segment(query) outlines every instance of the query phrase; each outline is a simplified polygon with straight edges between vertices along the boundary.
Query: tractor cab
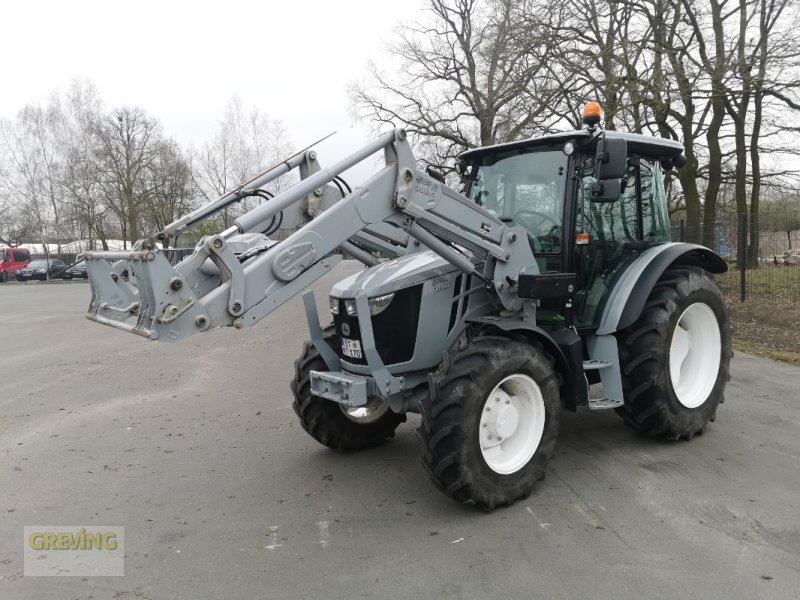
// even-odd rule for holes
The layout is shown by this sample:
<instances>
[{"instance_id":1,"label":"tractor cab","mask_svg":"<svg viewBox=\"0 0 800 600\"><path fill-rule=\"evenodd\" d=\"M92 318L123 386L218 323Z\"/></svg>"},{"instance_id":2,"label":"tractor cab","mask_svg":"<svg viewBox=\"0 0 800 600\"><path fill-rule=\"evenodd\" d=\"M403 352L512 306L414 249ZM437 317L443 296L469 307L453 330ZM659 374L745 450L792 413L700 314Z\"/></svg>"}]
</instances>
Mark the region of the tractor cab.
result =
<instances>
[{"instance_id":1,"label":"tractor cab","mask_svg":"<svg viewBox=\"0 0 800 600\"><path fill-rule=\"evenodd\" d=\"M664 179L665 170L682 164L682 145L676 141L642 135L598 130L596 123L584 130L548 135L517 142L476 149L462 154L460 166L466 185L465 195L503 221L513 221L527 229L530 244L540 273L576 273L577 289L574 299L574 323L579 329L596 330L606 302L619 277L641 252L654 245L670 241L669 219ZM545 308L559 319L564 308L545 303Z\"/></svg>"}]
</instances>

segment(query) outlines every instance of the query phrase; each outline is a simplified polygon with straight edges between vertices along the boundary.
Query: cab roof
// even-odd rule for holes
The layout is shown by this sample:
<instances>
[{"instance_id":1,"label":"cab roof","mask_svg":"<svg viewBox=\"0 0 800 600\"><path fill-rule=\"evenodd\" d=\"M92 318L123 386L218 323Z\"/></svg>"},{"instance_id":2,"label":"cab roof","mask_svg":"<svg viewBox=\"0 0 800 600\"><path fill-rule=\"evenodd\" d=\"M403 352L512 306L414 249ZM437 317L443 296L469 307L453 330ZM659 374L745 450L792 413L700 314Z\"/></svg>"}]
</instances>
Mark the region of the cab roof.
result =
<instances>
[{"instance_id":1,"label":"cab roof","mask_svg":"<svg viewBox=\"0 0 800 600\"><path fill-rule=\"evenodd\" d=\"M486 155L498 154L516 150L522 151L540 146L548 146L566 142L570 140L583 141L589 141L590 133L586 130L575 130L536 137L518 141L477 148L464 152L458 157L467 161L471 161ZM654 136L614 131L605 131L606 137L610 139L623 139L628 142L628 153L661 158L669 158L677 156L684 151L684 145L677 141Z\"/></svg>"}]
</instances>

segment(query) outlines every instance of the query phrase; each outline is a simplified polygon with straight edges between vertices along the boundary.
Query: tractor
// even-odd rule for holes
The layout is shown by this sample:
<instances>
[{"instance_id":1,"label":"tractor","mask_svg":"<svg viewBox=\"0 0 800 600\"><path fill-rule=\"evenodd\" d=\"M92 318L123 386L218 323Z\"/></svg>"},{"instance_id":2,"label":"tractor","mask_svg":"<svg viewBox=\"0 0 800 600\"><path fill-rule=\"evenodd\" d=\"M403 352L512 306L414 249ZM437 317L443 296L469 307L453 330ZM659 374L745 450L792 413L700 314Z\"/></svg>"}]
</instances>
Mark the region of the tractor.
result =
<instances>
[{"instance_id":1,"label":"tractor","mask_svg":"<svg viewBox=\"0 0 800 600\"><path fill-rule=\"evenodd\" d=\"M222 326L250 327L296 296L302 295L310 336L295 364L291 387L294 409L304 430L321 444L342 451L363 450L385 442L410 413L420 413L421 461L436 487L455 500L490 510L528 496L553 457L562 410L613 410L630 426L645 435L678 440L701 434L723 401L732 352L728 310L713 276L726 270L726 263L711 250L698 245L671 242L664 174L685 164L682 144L671 139L602 130L598 103L587 104L582 129L469 150L458 157L459 192L435 169L420 170L405 131L397 128L330 167L320 167L315 150L305 149L222 197L175 221L155 236L139 240L130 251L85 253L92 293L87 318L153 340L172 342ZM204 237L189 257L173 267L158 244L250 195L264 200L221 233ZM334 267L347 254L366 267L332 287L323 327L310 285ZM383 152L384 166L353 190L340 174L377 152ZM300 181L274 197L261 189L269 182L297 169ZM590 393L592 384L600 384L602 394Z\"/></svg>"}]
</instances>

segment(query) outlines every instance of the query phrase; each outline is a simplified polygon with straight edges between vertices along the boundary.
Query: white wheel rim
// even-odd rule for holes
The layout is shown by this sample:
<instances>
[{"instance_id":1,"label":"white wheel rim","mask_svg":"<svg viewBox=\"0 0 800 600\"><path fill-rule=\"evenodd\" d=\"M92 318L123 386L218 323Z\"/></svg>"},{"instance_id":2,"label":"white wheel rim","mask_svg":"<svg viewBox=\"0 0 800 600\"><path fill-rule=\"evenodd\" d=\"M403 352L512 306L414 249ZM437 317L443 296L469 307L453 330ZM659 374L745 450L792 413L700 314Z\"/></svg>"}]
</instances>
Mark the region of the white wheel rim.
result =
<instances>
[{"instance_id":1,"label":"white wheel rim","mask_svg":"<svg viewBox=\"0 0 800 600\"><path fill-rule=\"evenodd\" d=\"M526 375L516 374L504 378L490 393L482 409L479 430L479 441L482 455L485 462L494 472L505 475L514 473L524 467L533 456L540 443L544 430L546 416L544 401L540 388L533 379Z\"/></svg>"},{"instance_id":2,"label":"white wheel rim","mask_svg":"<svg viewBox=\"0 0 800 600\"><path fill-rule=\"evenodd\" d=\"M698 302L687 307L679 318L672 336L669 354L670 377L673 389L680 403L687 408L696 408L705 402L713 389L718 375L721 359L721 337L719 325L715 313L708 305Z\"/></svg>"},{"instance_id":3,"label":"white wheel rim","mask_svg":"<svg viewBox=\"0 0 800 600\"><path fill-rule=\"evenodd\" d=\"M340 408L347 418L354 422L361 424L373 423L382 417L389 409L389 402L381 397L370 397L366 405L358 407L350 407L340 404Z\"/></svg>"}]
</instances>

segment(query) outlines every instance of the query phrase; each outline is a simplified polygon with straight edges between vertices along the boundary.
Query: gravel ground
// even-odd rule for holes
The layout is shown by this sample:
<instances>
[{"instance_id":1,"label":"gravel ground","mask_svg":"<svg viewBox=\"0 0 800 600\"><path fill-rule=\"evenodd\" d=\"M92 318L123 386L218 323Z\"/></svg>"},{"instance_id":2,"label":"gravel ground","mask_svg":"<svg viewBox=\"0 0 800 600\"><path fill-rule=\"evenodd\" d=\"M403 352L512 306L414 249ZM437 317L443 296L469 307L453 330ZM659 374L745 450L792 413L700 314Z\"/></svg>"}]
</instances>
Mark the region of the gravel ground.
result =
<instances>
[{"instance_id":1,"label":"gravel ground","mask_svg":"<svg viewBox=\"0 0 800 600\"><path fill-rule=\"evenodd\" d=\"M565 414L555 460L529 500L489 514L458 506L433 489L418 462L413 416L385 446L359 454L340 454L321 447L301 430L292 411L288 384L294 360L306 336L301 301L294 301L251 330L215 331L175 345L158 344L93 324L81 318L88 301L88 285L77 283L0 285L0 598L143 598L147 599L292 598L800 598L800 368L742 354L736 356L726 402L704 435L690 442L668 443L644 439L625 427L612 412ZM126 556L124 577L22 577L23 525L124 525ZM346 263L316 286L321 308L331 283L356 267Z\"/></svg>"}]
</instances>

